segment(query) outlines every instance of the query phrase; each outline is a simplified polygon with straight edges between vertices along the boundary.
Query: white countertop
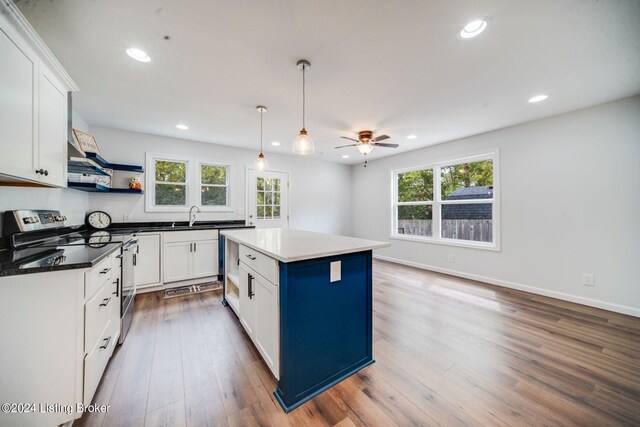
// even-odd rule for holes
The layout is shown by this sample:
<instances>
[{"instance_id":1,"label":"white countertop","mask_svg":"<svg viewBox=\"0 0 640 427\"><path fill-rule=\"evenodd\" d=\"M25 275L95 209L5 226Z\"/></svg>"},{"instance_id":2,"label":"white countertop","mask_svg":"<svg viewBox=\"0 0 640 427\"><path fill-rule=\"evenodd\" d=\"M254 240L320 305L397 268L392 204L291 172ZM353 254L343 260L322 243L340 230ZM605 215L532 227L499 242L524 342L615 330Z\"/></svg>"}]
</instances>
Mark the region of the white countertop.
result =
<instances>
[{"instance_id":1,"label":"white countertop","mask_svg":"<svg viewBox=\"0 0 640 427\"><path fill-rule=\"evenodd\" d=\"M220 231L226 238L252 248L266 255L286 263L303 260L389 247L390 243L343 236L318 233L306 231L275 228L263 228L259 229L245 229Z\"/></svg>"}]
</instances>

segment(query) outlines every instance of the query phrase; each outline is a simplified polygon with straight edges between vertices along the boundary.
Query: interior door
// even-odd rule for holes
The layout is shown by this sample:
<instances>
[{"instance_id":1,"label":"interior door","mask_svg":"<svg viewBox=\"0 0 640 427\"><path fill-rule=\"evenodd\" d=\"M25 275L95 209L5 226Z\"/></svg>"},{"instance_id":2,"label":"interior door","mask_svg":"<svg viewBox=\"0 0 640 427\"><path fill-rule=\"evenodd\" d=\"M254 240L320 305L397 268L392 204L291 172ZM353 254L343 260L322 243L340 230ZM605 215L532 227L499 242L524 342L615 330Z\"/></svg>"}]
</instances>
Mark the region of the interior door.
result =
<instances>
[{"instance_id":1,"label":"interior door","mask_svg":"<svg viewBox=\"0 0 640 427\"><path fill-rule=\"evenodd\" d=\"M247 178L247 194L248 200L247 207L247 224L262 228L272 227L283 228L288 228L289 218L289 205L288 201L289 191L289 180L288 173L284 172L268 171L261 171L249 168Z\"/></svg>"}]
</instances>

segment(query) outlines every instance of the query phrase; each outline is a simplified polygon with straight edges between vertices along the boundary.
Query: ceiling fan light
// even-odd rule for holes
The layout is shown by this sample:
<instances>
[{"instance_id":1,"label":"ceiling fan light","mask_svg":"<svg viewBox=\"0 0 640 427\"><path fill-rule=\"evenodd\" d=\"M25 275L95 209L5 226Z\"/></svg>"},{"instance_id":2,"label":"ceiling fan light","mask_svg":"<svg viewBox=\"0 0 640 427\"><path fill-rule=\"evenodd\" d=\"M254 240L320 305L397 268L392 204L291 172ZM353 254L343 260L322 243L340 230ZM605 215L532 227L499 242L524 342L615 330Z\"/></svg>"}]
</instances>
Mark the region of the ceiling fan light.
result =
<instances>
[{"instance_id":1,"label":"ceiling fan light","mask_svg":"<svg viewBox=\"0 0 640 427\"><path fill-rule=\"evenodd\" d=\"M358 145L357 146L357 150L358 149L360 153L365 155L370 153L373 149L374 148L372 145L368 144L360 144Z\"/></svg>"},{"instance_id":2,"label":"ceiling fan light","mask_svg":"<svg viewBox=\"0 0 640 427\"><path fill-rule=\"evenodd\" d=\"M307 133L307 131L303 128L298 135L294 141L293 148L293 152L296 154L305 155L313 153L315 149L313 140Z\"/></svg>"},{"instance_id":3,"label":"ceiling fan light","mask_svg":"<svg viewBox=\"0 0 640 427\"><path fill-rule=\"evenodd\" d=\"M268 168L268 162L263 153L261 152L258 157L255 161L254 164L255 168L261 171L262 171Z\"/></svg>"}]
</instances>

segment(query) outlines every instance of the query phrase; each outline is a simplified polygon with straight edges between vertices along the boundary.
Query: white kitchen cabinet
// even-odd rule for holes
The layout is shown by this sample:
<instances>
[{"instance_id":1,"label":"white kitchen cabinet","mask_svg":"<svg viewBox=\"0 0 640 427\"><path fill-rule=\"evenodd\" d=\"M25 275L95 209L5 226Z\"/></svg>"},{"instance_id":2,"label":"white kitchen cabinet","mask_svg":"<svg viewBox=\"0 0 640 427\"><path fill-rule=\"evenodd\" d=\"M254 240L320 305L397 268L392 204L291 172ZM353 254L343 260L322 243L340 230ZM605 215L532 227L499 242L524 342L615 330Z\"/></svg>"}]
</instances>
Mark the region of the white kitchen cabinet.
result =
<instances>
[{"instance_id":1,"label":"white kitchen cabinet","mask_svg":"<svg viewBox=\"0 0 640 427\"><path fill-rule=\"evenodd\" d=\"M145 287L157 285L161 284L161 234L155 233L153 234L140 234L137 236L138 242L138 249L135 280L138 287Z\"/></svg>"},{"instance_id":2,"label":"white kitchen cabinet","mask_svg":"<svg viewBox=\"0 0 640 427\"><path fill-rule=\"evenodd\" d=\"M67 91L54 75L41 64L39 77L38 110L38 170L42 169L44 172L38 173L40 182L60 187L66 187L67 181Z\"/></svg>"},{"instance_id":3,"label":"white kitchen cabinet","mask_svg":"<svg viewBox=\"0 0 640 427\"><path fill-rule=\"evenodd\" d=\"M7 18L0 14L0 69L0 101L0 150L3 154L0 158L0 173L36 181L38 177L35 171L35 153L34 112L36 108L35 101L34 82L37 71L37 60L34 53L30 49L20 48L7 33L17 36L7 24Z\"/></svg>"},{"instance_id":4,"label":"white kitchen cabinet","mask_svg":"<svg viewBox=\"0 0 640 427\"><path fill-rule=\"evenodd\" d=\"M256 321L254 331L254 341L256 346L276 378L279 378L279 365L278 361L279 345L279 336L278 287L264 278L260 275L255 275L253 281L253 286Z\"/></svg>"},{"instance_id":5,"label":"white kitchen cabinet","mask_svg":"<svg viewBox=\"0 0 640 427\"><path fill-rule=\"evenodd\" d=\"M192 242L170 242L164 244L163 258L164 282L171 282L190 279L191 278L192 264L192 254L191 250L192 246Z\"/></svg>"},{"instance_id":6,"label":"white kitchen cabinet","mask_svg":"<svg viewBox=\"0 0 640 427\"><path fill-rule=\"evenodd\" d=\"M173 231L164 233L163 259L164 283L214 276L218 274L218 239L217 230L191 230L187 231Z\"/></svg>"},{"instance_id":7,"label":"white kitchen cabinet","mask_svg":"<svg viewBox=\"0 0 640 427\"><path fill-rule=\"evenodd\" d=\"M241 262L239 269L239 290L240 294L239 305L239 318L240 322L249 336L253 339L256 319L255 301L251 293L250 284L251 270Z\"/></svg>"},{"instance_id":8,"label":"white kitchen cabinet","mask_svg":"<svg viewBox=\"0 0 640 427\"><path fill-rule=\"evenodd\" d=\"M6 182L25 181L48 186L67 187L67 138L68 92L78 88L12 2L0 2L0 85L0 152L4 153L0 161L0 181Z\"/></svg>"},{"instance_id":9,"label":"white kitchen cabinet","mask_svg":"<svg viewBox=\"0 0 640 427\"><path fill-rule=\"evenodd\" d=\"M242 325L275 377L279 378L279 293L277 274L277 261L263 254L239 244L239 299L238 316ZM273 281L267 279L265 275L272 277ZM274 265L276 270L274 275Z\"/></svg>"},{"instance_id":10,"label":"white kitchen cabinet","mask_svg":"<svg viewBox=\"0 0 640 427\"><path fill-rule=\"evenodd\" d=\"M193 256L193 277L202 277L216 275L218 274L218 240L207 240L203 241L194 242Z\"/></svg>"}]
</instances>

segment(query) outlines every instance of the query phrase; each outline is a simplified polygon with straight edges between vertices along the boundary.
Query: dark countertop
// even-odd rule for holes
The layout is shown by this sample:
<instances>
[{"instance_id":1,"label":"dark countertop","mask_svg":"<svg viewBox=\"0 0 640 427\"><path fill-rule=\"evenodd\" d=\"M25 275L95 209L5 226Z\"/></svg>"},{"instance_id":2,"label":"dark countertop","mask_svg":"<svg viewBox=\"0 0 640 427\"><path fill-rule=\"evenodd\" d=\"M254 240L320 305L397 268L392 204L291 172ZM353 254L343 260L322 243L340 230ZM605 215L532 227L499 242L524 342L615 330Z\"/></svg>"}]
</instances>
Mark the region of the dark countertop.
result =
<instances>
[{"instance_id":1,"label":"dark countertop","mask_svg":"<svg viewBox=\"0 0 640 427\"><path fill-rule=\"evenodd\" d=\"M102 247L91 247L83 244L63 245L43 245L17 250L10 249L0 250L0 277L25 274L84 268L92 267L111 252L121 247L122 235L149 232L159 232L245 228L253 228L253 226L246 226L244 220L238 221L200 221L189 227L187 221L113 223L106 231L112 232L111 242L106 244ZM72 231L81 233L99 231L88 229L84 226L72 226L64 230L65 232Z\"/></svg>"},{"instance_id":2,"label":"dark countertop","mask_svg":"<svg viewBox=\"0 0 640 427\"><path fill-rule=\"evenodd\" d=\"M128 232L132 233L155 232L185 231L194 230L208 230L223 229L246 228L252 228L255 226L246 226L244 220L236 221L196 221L193 226L189 227L187 221L146 222L113 223L110 227L105 230L109 231Z\"/></svg>"},{"instance_id":3,"label":"dark countertop","mask_svg":"<svg viewBox=\"0 0 640 427\"><path fill-rule=\"evenodd\" d=\"M121 249L121 243L109 243L99 248L86 245L80 245L45 247L38 247L16 250L0 250L0 277L36 273L92 267L113 252Z\"/></svg>"}]
</instances>

